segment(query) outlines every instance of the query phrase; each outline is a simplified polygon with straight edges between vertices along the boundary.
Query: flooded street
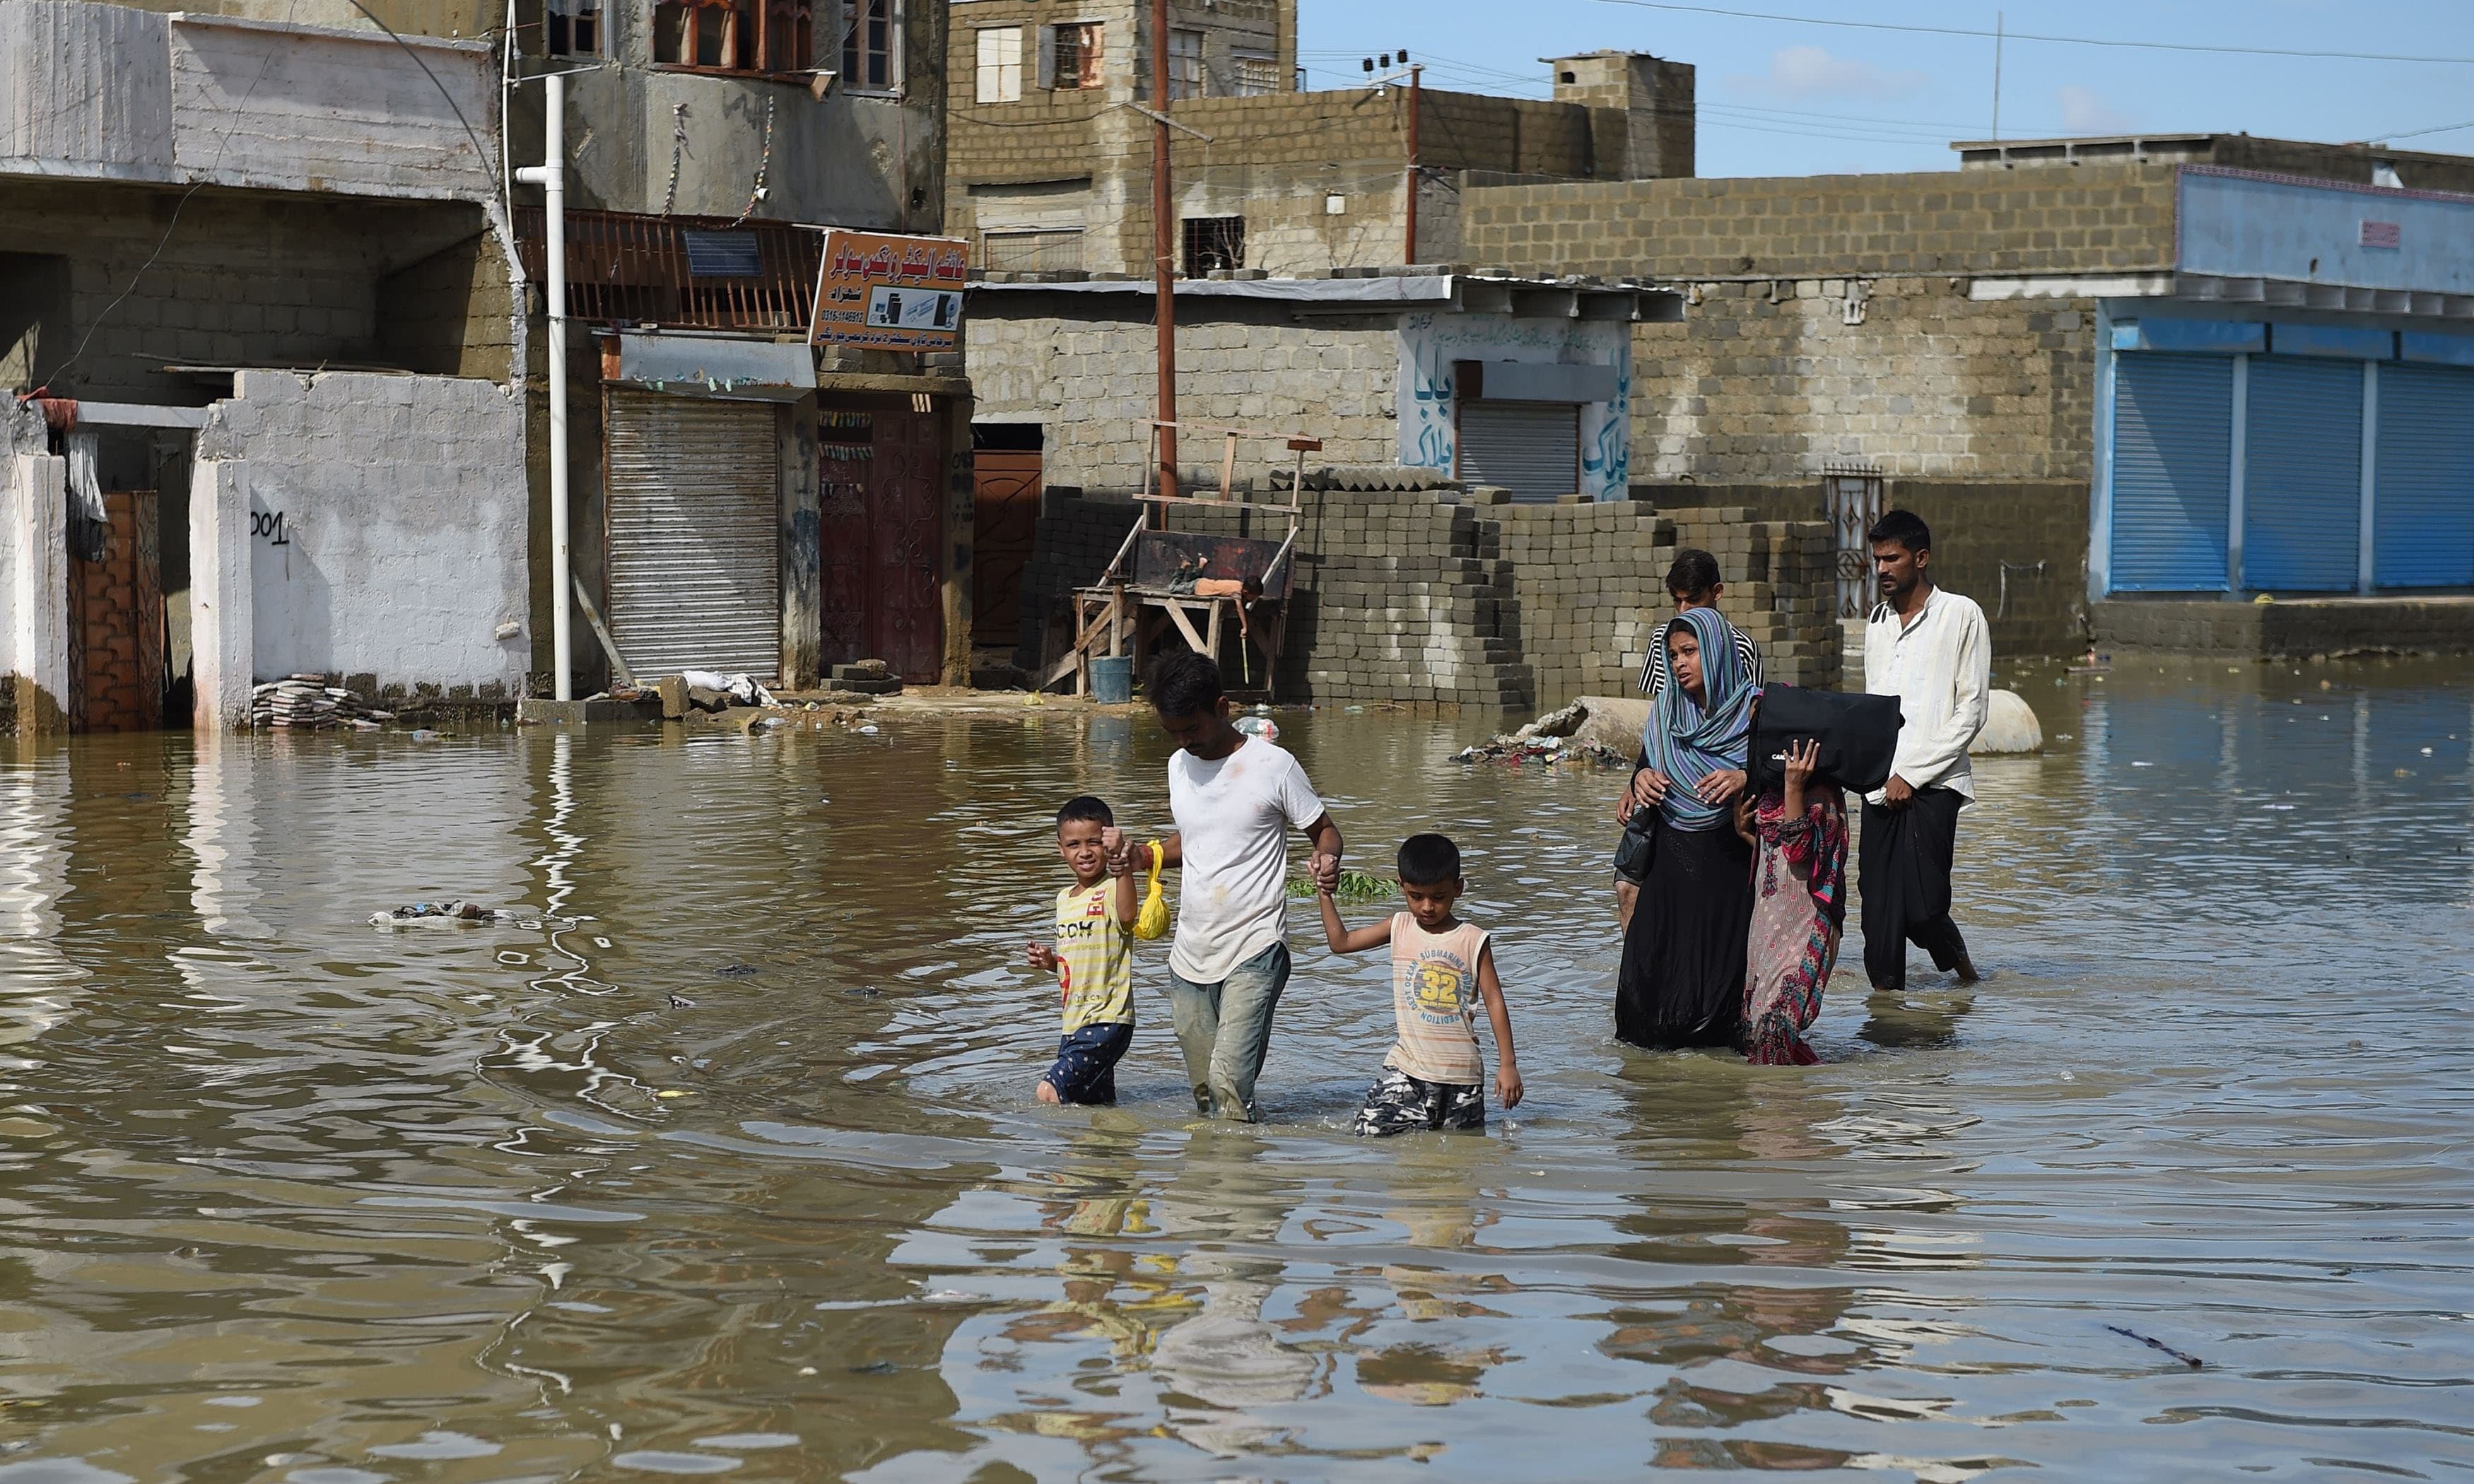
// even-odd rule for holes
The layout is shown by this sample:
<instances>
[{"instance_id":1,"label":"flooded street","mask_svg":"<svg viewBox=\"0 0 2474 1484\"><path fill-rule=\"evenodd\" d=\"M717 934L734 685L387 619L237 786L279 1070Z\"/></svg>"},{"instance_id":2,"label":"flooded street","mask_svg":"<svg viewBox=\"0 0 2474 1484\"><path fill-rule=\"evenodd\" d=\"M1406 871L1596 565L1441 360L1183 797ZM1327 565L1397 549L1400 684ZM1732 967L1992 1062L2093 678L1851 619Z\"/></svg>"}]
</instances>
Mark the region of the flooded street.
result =
<instances>
[{"instance_id":1,"label":"flooded street","mask_svg":"<svg viewBox=\"0 0 2474 1484\"><path fill-rule=\"evenodd\" d=\"M1164 742L1149 718L885 716L879 732L666 733L97 738L0 754L1 1484L176 1479L344 1484L669 1474L876 1480L1620 1478L1655 1468L1796 1470L1878 1478L2463 1477L2474 1461L2474 1061L2463 1020L2474 872L2474 679L2398 663L2226 671L2222 664L2083 679L1998 667L2043 713L2049 754L1978 761L1982 803L1962 820L1956 912L1991 979L1964 993L1917 959L1904 997L1867 996L1854 925L1805 1070L1612 1042L1611 773L1453 765L1484 722L1284 712L1279 724L1369 870L1417 828L1455 834L1468 859L1467 917L1493 929L1530 1099L1481 1137L1357 1141L1347 1124L1393 1035L1384 955L1335 961L1292 913L1298 959L1262 1084L1266 1127L1194 1124L1166 1013L1164 944L1137 959L1138 1033L1114 1110L1038 1110L1030 1090L1055 1047L1055 991L1020 964L1063 877L1050 817L1067 794L1099 791L1131 828L1165 831ZM521 924L380 930L371 913L455 896L517 909Z\"/></svg>"}]
</instances>

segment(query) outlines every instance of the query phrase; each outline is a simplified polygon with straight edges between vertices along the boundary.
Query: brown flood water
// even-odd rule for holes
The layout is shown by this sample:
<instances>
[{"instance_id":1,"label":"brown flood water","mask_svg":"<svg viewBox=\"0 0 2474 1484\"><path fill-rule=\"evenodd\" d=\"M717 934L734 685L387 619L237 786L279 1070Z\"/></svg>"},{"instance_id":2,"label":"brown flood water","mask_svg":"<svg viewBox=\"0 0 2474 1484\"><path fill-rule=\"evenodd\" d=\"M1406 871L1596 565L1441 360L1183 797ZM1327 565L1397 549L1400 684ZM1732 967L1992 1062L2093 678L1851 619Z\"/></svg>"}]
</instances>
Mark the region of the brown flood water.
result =
<instances>
[{"instance_id":1,"label":"brown flood water","mask_svg":"<svg viewBox=\"0 0 2474 1484\"><path fill-rule=\"evenodd\" d=\"M1018 963L1059 878L1048 813L1087 786L1145 829L1165 826L1157 729L1055 706L1015 719L885 719L877 734L240 738L102 738L0 756L0 1483L470 1481L720 1473L765 1479L1615 1479L1661 1469L1790 1470L1855 1479L2464 1477L2474 1467L2474 1058L2463 1024L2474 864L2474 685L2462 672L2376 665L2227 675L2221 665L2079 680L2012 671L2055 738L2049 756L1987 762L1963 829L1959 913L1992 979L1963 993L1921 964L1904 997L1874 996L1843 967L1804 1070L1611 1042L1610 774L1459 767L1446 758L1479 725L1318 712L1279 720L1366 866L1418 827L1456 834L1505 972L1531 1100L1482 1137L1355 1141L1346 1122L1391 1035L1381 956L1335 962L1302 933L1254 1130L1192 1123L1150 946L1119 1109L1039 1111L1028 1094L1055 1043L1054 994ZM371 912L455 895L515 906L529 925L384 932ZM2107 1326L2154 1336L2207 1362L2195 1372Z\"/></svg>"}]
</instances>

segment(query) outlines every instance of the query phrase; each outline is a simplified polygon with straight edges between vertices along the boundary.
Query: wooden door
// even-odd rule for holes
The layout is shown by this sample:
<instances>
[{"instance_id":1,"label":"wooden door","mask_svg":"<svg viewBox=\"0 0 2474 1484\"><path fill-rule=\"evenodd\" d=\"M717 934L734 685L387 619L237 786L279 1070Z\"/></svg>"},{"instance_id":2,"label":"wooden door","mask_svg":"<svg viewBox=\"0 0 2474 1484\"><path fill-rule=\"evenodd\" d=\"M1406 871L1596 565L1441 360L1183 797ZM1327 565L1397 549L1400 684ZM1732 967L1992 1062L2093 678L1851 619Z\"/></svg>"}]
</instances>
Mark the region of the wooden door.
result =
<instances>
[{"instance_id":1,"label":"wooden door","mask_svg":"<svg viewBox=\"0 0 2474 1484\"><path fill-rule=\"evenodd\" d=\"M937 562L942 537L939 495L942 473L941 417L904 410L875 414L873 465L868 502L870 589L867 628L872 651L906 681L932 684L942 679L942 609Z\"/></svg>"},{"instance_id":2,"label":"wooden door","mask_svg":"<svg viewBox=\"0 0 2474 1484\"><path fill-rule=\"evenodd\" d=\"M975 513L973 561L974 582L973 644L1011 650L1020 638L1020 591L1022 577L1032 554L1041 490L1042 454L1038 451L981 450L974 455Z\"/></svg>"},{"instance_id":3,"label":"wooden door","mask_svg":"<svg viewBox=\"0 0 2474 1484\"><path fill-rule=\"evenodd\" d=\"M70 729L78 732L112 732L160 730L164 706L166 634L160 586L158 497L154 491L120 491L104 494L108 524L103 528L100 556L91 562L73 550L69 577Z\"/></svg>"},{"instance_id":4,"label":"wooden door","mask_svg":"<svg viewBox=\"0 0 2474 1484\"><path fill-rule=\"evenodd\" d=\"M874 460L874 412L827 409L819 417L819 558L821 591L821 659L828 665L877 657L868 650L868 482Z\"/></svg>"},{"instance_id":5,"label":"wooden door","mask_svg":"<svg viewBox=\"0 0 2474 1484\"><path fill-rule=\"evenodd\" d=\"M933 683L942 679L943 637L938 559L941 538L942 418L902 409L853 411L827 409L820 416L820 552L822 655L827 664L879 658L907 682Z\"/></svg>"}]
</instances>

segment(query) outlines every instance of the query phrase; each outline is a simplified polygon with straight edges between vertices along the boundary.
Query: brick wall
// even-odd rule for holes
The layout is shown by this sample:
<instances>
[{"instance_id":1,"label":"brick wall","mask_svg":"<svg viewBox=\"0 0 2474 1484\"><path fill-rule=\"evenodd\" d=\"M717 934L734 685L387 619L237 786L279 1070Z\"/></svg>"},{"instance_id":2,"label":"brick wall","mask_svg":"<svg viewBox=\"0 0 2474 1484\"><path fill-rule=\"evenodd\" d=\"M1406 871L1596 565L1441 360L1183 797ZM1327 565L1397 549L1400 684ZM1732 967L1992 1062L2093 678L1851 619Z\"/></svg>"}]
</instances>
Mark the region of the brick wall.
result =
<instances>
[{"instance_id":1,"label":"brick wall","mask_svg":"<svg viewBox=\"0 0 2474 1484\"><path fill-rule=\"evenodd\" d=\"M507 258L493 236L484 231L400 269L379 280L376 293L387 311L379 318L378 338L390 360L411 371L508 382L513 373L515 295Z\"/></svg>"},{"instance_id":2,"label":"brick wall","mask_svg":"<svg viewBox=\"0 0 2474 1484\"><path fill-rule=\"evenodd\" d=\"M1465 250L1473 261L1540 273L1696 278L1763 275L1787 277L1951 272L2063 273L2171 269L2174 255L2174 167L2159 165L2088 165L2073 171L1951 172L1797 178L1673 179L1472 188L1465 203Z\"/></svg>"},{"instance_id":3,"label":"brick wall","mask_svg":"<svg viewBox=\"0 0 2474 1484\"><path fill-rule=\"evenodd\" d=\"M379 283L398 268L413 264L480 230L480 209L470 205L332 201L201 192L182 202L179 190L116 184L12 181L0 184L0 221L8 222L11 251L65 256L69 268L68 348L86 343L63 388L95 399L194 405L202 389L196 380L161 370L168 365L315 365L325 362L386 362Z\"/></svg>"},{"instance_id":4,"label":"brick wall","mask_svg":"<svg viewBox=\"0 0 2474 1484\"><path fill-rule=\"evenodd\" d=\"M2085 578L2089 525L2088 485L2083 482L2007 483L1893 479L1885 481L1884 508L1908 509L1923 517L1935 535L1933 568L1938 583L1980 602L1998 656L2078 654L2090 633ZM1689 534L1694 523L1729 525L1737 511L1757 521L1819 521L1827 562L1831 550L1822 483L1817 479L1779 485L1635 487L1637 494L1654 500ZM1808 580L1817 588L1831 581L1826 570Z\"/></svg>"},{"instance_id":5,"label":"brick wall","mask_svg":"<svg viewBox=\"0 0 2474 1484\"><path fill-rule=\"evenodd\" d=\"M1932 570L1939 585L1977 599L1986 614L1996 656L2074 654L2085 648L2089 620L2085 563L2091 527L2087 483L1987 484L1901 480L1889 483L1884 500L1921 515L1935 534Z\"/></svg>"},{"instance_id":6,"label":"brick wall","mask_svg":"<svg viewBox=\"0 0 2474 1484\"><path fill-rule=\"evenodd\" d=\"M1715 551L1730 584L1722 610L1760 642L1772 676L1795 684L1835 685L1840 643L1832 617L1826 527L1814 522L1753 522L1748 510L1697 511L1682 525L1637 502L1532 506L1449 503L1433 491L1310 491L1279 682L1282 700L1332 704L1370 702L1520 710L1557 706L1579 695L1627 693L1654 629L1671 611L1662 579L1679 538ZM1016 661L1028 669L1065 652L1055 624L1073 587L1095 581L1135 522L1134 501L1051 488L1045 494L1034 552L1022 586L1023 634ZM1176 513L1176 529L1225 534L1285 534L1283 517L1199 508ZM1239 672L1233 635L1222 659L1232 677Z\"/></svg>"},{"instance_id":7,"label":"brick wall","mask_svg":"<svg viewBox=\"0 0 2474 1484\"><path fill-rule=\"evenodd\" d=\"M1148 297L1082 295L1042 312L1039 295L976 295L966 351L981 420L1040 422L1049 426L1043 476L1052 483L1095 489L1138 490L1147 465L1156 378ZM1205 309L1180 301L1177 340L1180 420L1307 433L1324 442L1317 460L1338 465L1396 464L1397 432L1393 413L1400 352L1396 315L1294 317L1290 305L1222 302ZM1191 488L1218 487L1223 447L1218 440L1191 434L1180 442L1181 476ZM1274 444L1254 439L1240 445L1237 474L1249 485L1261 483L1284 453Z\"/></svg>"},{"instance_id":8,"label":"brick wall","mask_svg":"<svg viewBox=\"0 0 2474 1484\"><path fill-rule=\"evenodd\" d=\"M1283 274L1339 266L1378 266L1402 260L1407 91L1394 87L1180 100L1172 109L1179 125L1208 139L1179 132L1175 142L1178 218L1243 216L1247 223L1245 266ZM1148 84L1117 82L1096 90L1040 90L1028 80L1020 102L981 105L972 100L979 29L1018 24L1033 35L1042 13L1025 3L987 5L952 32L948 55L957 101L949 133L947 233L978 242L982 212L969 186L1089 180L1081 265L1083 272L1149 275L1152 250L1150 180L1152 126L1143 115L1110 105L1143 97ZM1620 177L1633 170L1631 140L1632 121L1623 108L1426 89L1419 108L1420 162L1438 176L1420 196L1420 262L1461 260L1458 195L1439 176L1467 169L1558 178ZM1104 20L1111 67L1130 22L1107 7L1077 12ZM1344 197L1344 210L1328 212L1326 197Z\"/></svg>"},{"instance_id":9,"label":"brick wall","mask_svg":"<svg viewBox=\"0 0 2474 1484\"><path fill-rule=\"evenodd\" d=\"M1818 474L1831 462L1870 462L1893 477L2024 482L2087 478L2091 468L2094 389L2094 306L2087 300L1974 300L1946 277L1862 280L1840 278L1703 284L1685 323L1636 326L1632 467L1636 477L1652 483L1771 483ZM1850 289L1860 297L1861 323L1847 323Z\"/></svg>"}]
</instances>

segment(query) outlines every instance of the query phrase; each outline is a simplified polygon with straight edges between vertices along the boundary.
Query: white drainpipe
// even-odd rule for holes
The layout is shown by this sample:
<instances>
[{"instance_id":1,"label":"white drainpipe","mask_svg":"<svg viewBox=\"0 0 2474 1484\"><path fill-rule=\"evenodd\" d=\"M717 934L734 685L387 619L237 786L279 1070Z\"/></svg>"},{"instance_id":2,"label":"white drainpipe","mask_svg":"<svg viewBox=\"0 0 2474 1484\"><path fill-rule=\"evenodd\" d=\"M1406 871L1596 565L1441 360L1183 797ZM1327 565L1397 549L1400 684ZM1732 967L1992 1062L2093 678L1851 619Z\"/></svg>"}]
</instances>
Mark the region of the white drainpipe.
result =
<instances>
[{"instance_id":1,"label":"white drainpipe","mask_svg":"<svg viewBox=\"0 0 2474 1484\"><path fill-rule=\"evenodd\" d=\"M520 168L515 174L518 181L546 188L546 230L549 435L549 521L553 553L550 575L555 700L572 701L570 539L570 466L568 443L567 267L565 255L563 124L565 98L565 76L554 72L545 78L545 161L541 166Z\"/></svg>"}]
</instances>

